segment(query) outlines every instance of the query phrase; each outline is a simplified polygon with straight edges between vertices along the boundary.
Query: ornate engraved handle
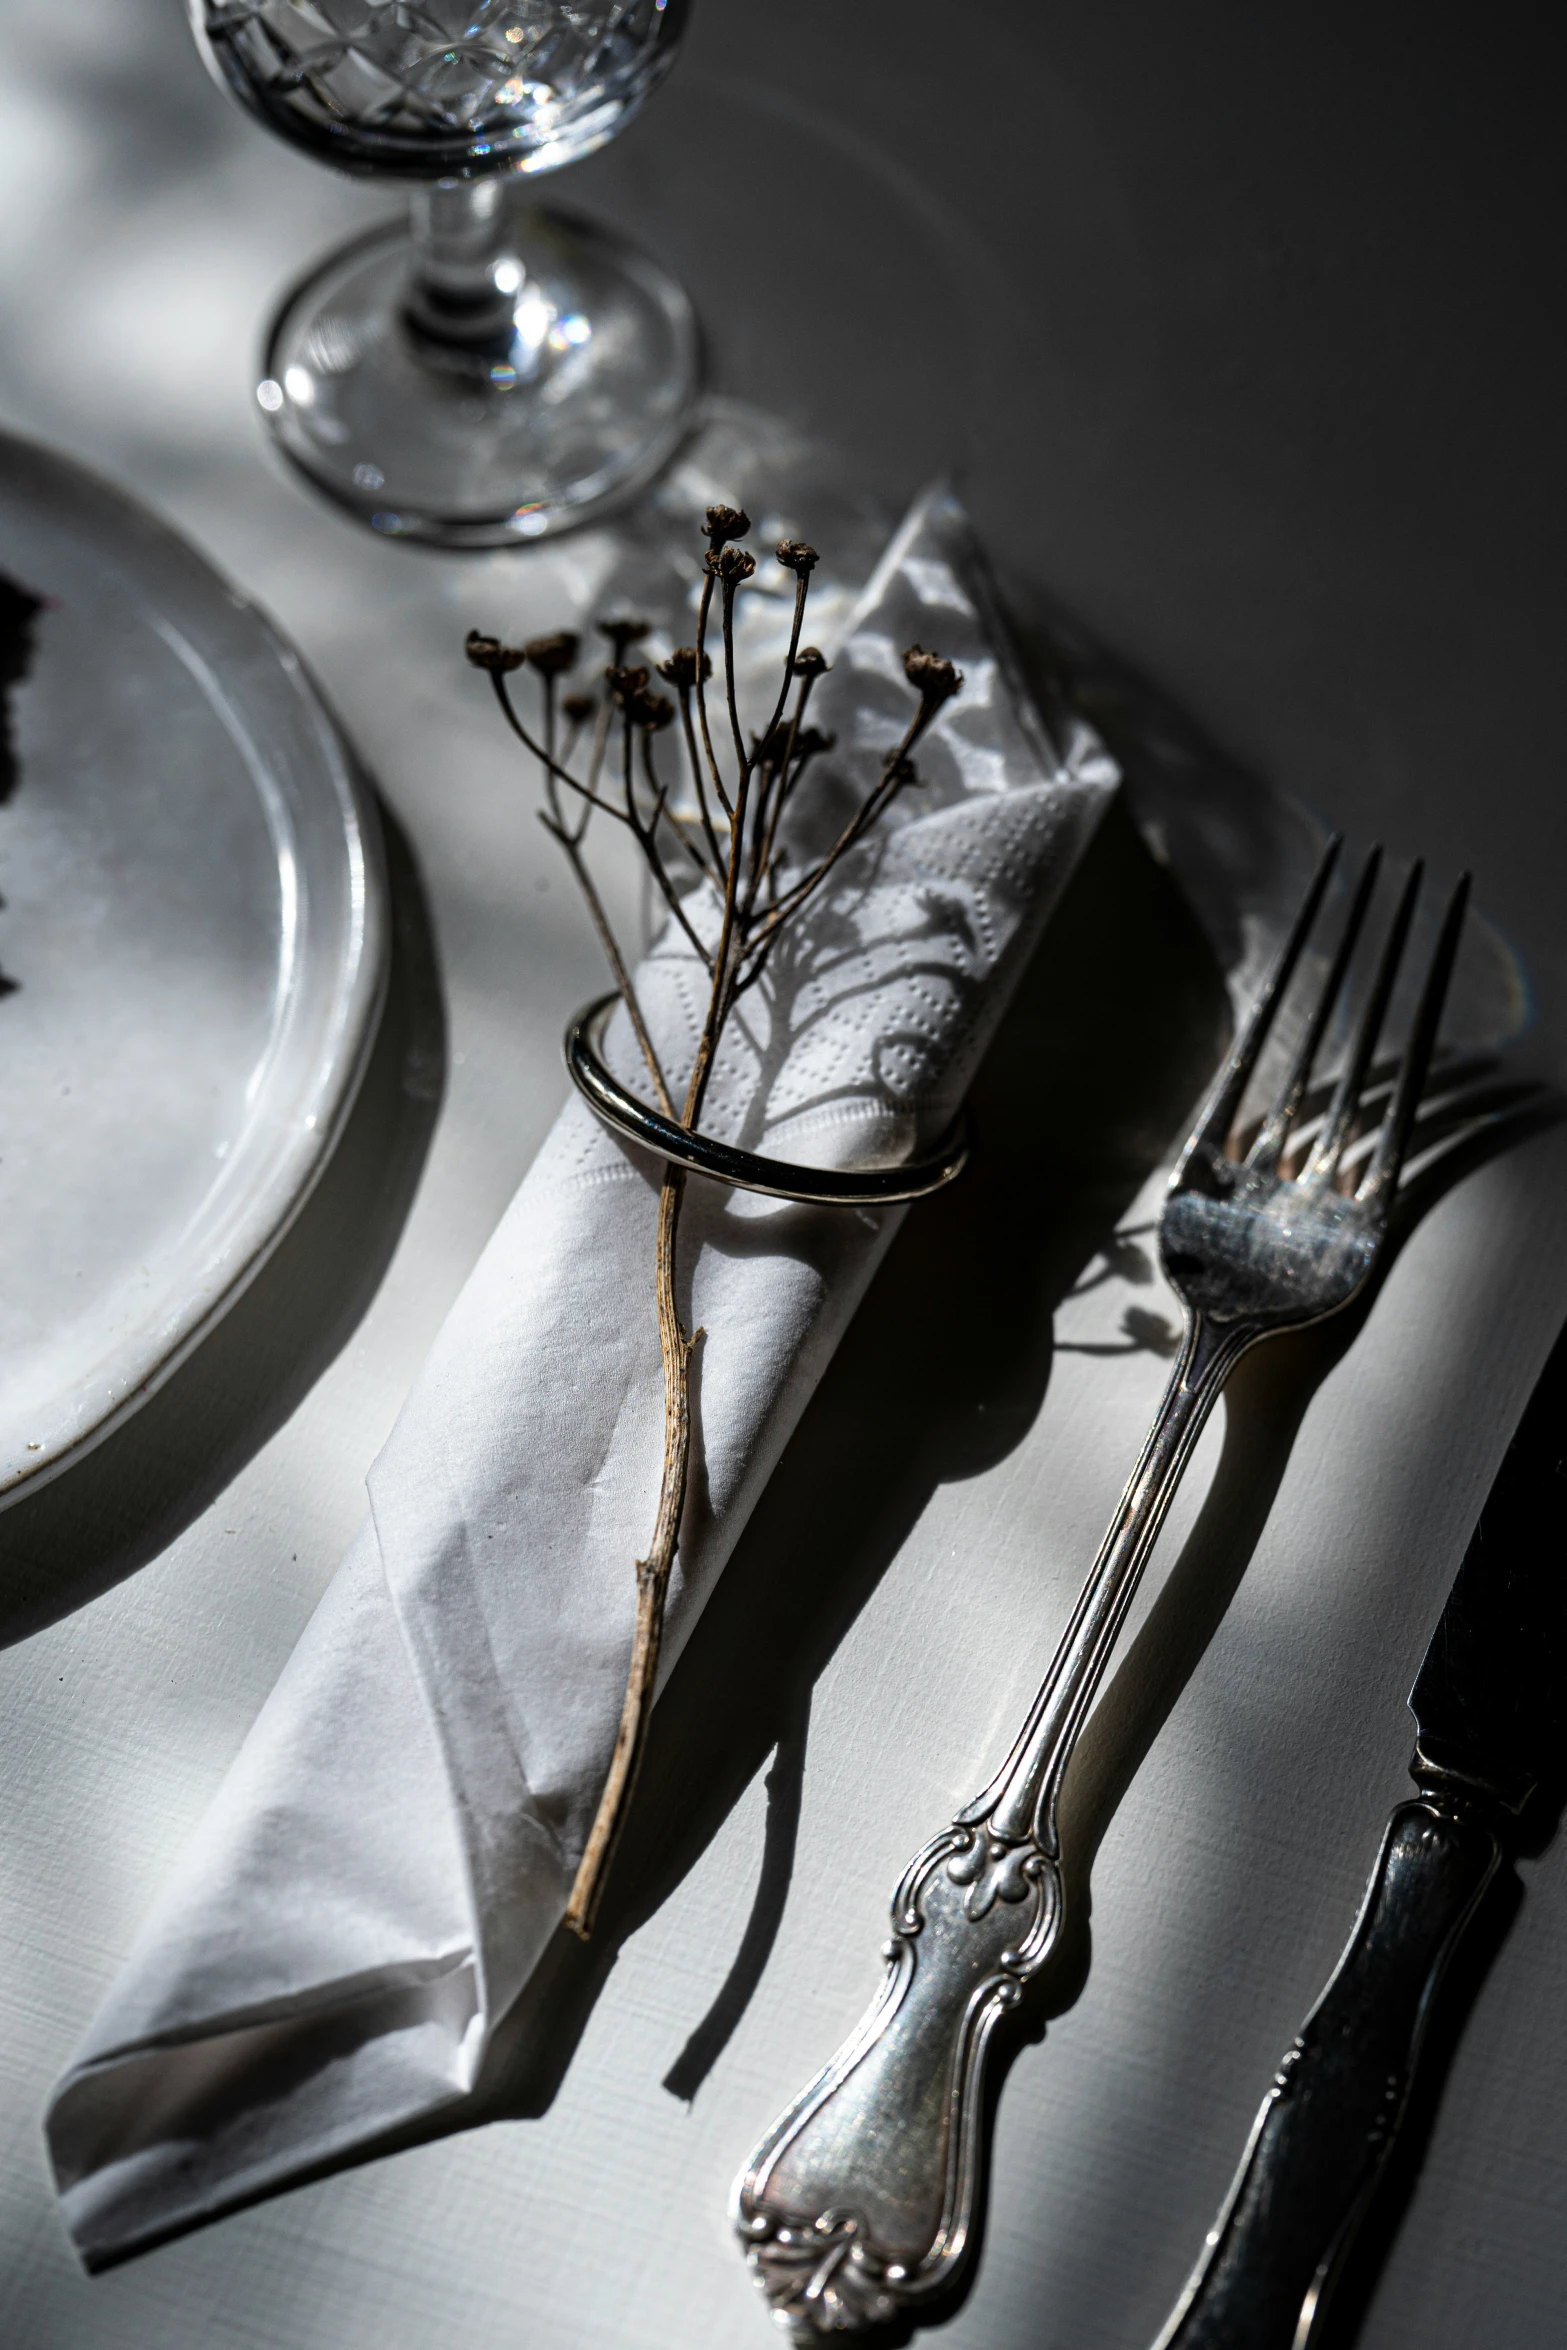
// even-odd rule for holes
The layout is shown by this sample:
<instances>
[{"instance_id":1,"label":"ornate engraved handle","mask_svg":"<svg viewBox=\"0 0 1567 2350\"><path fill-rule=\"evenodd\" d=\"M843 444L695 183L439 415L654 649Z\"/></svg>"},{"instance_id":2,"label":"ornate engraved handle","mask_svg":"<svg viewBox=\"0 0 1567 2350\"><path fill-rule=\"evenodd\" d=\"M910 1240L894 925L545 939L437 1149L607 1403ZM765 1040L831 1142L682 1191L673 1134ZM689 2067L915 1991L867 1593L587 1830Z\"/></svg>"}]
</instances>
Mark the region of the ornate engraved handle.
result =
<instances>
[{"instance_id":1,"label":"ornate engraved handle","mask_svg":"<svg viewBox=\"0 0 1567 2350\"><path fill-rule=\"evenodd\" d=\"M996 2024L1055 1946L1062 1914L1056 1800L1070 1755L1181 1474L1228 1372L1260 1331L1193 1316L1154 1425L1054 1659L1005 1766L988 1788L920 1851L895 1892L883 1987L853 2035L768 2134L736 2184L732 2216L754 2274L777 2319L800 2340L877 2324L950 2284L968 2249L980 2157L978 2125L985 2049Z\"/></svg>"}]
</instances>

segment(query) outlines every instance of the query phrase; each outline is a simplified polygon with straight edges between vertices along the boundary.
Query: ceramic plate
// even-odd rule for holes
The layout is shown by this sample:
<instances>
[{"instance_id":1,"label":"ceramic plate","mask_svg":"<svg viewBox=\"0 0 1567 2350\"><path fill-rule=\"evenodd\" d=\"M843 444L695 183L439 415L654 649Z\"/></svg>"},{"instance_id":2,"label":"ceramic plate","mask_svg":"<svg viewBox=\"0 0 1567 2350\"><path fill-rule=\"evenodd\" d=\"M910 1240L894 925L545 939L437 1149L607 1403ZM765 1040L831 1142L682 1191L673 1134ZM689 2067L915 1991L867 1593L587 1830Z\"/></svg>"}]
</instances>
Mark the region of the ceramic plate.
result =
<instances>
[{"instance_id":1,"label":"ceramic plate","mask_svg":"<svg viewBox=\"0 0 1567 2350\"><path fill-rule=\"evenodd\" d=\"M0 1375L0 1507L101 1437L167 1376L259 1268L319 1174L354 1095L379 1006L385 959L384 893L374 812L344 744L293 653L262 616L161 523L91 474L37 445L0 435L0 797Z\"/></svg>"}]
</instances>

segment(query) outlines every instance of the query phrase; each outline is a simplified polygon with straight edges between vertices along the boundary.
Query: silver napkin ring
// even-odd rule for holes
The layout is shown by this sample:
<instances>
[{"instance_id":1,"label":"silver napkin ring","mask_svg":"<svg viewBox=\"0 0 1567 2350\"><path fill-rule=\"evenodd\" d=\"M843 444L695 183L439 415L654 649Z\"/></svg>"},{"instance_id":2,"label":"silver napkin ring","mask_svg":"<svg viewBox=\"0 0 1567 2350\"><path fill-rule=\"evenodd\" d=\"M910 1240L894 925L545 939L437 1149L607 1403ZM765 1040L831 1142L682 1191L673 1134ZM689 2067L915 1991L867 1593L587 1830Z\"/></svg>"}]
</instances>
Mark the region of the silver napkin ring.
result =
<instances>
[{"instance_id":1,"label":"silver napkin ring","mask_svg":"<svg viewBox=\"0 0 1567 2350\"><path fill-rule=\"evenodd\" d=\"M595 1114L616 1133L665 1159L733 1187L804 1203L856 1205L896 1204L924 1197L951 1182L966 1164L969 1148L966 1124L961 1115L934 1152L917 1161L868 1170L828 1170L760 1156L684 1128L632 1095L611 1075L600 1057L601 1030L620 997L611 992L578 1011L564 1033L563 1048L568 1074Z\"/></svg>"}]
</instances>

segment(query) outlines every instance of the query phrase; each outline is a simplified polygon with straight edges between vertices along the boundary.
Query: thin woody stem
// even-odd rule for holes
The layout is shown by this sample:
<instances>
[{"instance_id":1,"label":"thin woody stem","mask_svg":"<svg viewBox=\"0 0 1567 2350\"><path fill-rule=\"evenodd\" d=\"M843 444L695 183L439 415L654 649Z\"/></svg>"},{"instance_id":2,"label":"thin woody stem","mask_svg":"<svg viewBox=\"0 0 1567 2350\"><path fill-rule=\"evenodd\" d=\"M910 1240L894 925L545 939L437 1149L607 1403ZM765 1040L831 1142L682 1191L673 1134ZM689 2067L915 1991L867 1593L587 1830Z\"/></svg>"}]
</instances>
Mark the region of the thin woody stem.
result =
<instances>
[{"instance_id":1,"label":"thin woody stem","mask_svg":"<svg viewBox=\"0 0 1567 2350\"><path fill-rule=\"evenodd\" d=\"M564 827L555 771L557 739L556 714L556 677L552 671L544 676L544 779L546 796L550 811L559 829Z\"/></svg>"},{"instance_id":2,"label":"thin woody stem","mask_svg":"<svg viewBox=\"0 0 1567 2350\"><path fill-rule=\"evenodd\" d=\"M653 798L653 811L648 821L650 838L661 820L670 826L683 852L690 857L700 873L717 888L722 886L723 861L720 857L710 866L702 842L688 837L689 819L682 819L668 808L669 786L659 780L653 758L651 732L644 732L642 739L642 763L645 781Z\"/></svg>"},{"instance_id":3,"label":"thin woody stem","mask_svg":"<svg viewBox=\"0 0 1567 2350\"><path fill-rule=\"evenodd\" d=\"M690 1361L703 1332L685 1333L676 1296L676 1244L679 1214L685 1191L685 1169L669 1162L660 1189L655 1264L658 1321L665 1396L663 1473L654 1532L646 1557L636 1562L637 1600L631 1660L610 1769L576 1875L564 1922L583 1941L590 1937L604 1882L621 1834L645 1750L653 1708L667 1592L684 1512L690 1466ZM724 1010L716 980L679 1122L691 1130L699 1118Z\"/></svg>"},{"instance_id":4,"label":"thin woody stem","mask_svg":"<svg viewBox=\"0 0 1567 2350\"><path fill-rule=\"evenodd\" d=\"M790 640L784 663L780 690L768 725L762 738L764 744L770 740L781 721L789 687L794 675L794 661L798 651L809 585L808 573L802 572L796 574L796 590Z\"/></svg>"},{"instance_id":5,"label":"thin woody stem","mask_svg":"<svg viewBox=\"0 0 1567 2350\"><path fill-rule=\"evenodd\" d=\"M666 1597L685 1504L690 1462L690 1358L701 1333L685 1333L675 1291L677 1227L685 1186L685 1170L668 1163L660 1190L655 1267L660 1342L665 1394L664 1464L654 1533L646 1557L636 1562L637 1602L631 1662L609 1774L579 1867L564 1922L583 1940L590 1936L605 1878L624 1824L645 1749L652 1712ZM733 819L723 915L708 1006L680 1122L692 1130L700 1118L713 1056L733 995L725 980L725 966L733 934L742 857L748 772L742 767Z\"/></svg>"},{"instance_id":6,"label":"thin woody stem","mask_svg":"<svg viewBox=\"0 0 1567 2350\"><path fill-rule=\"evenodd\" d=\"M660 1189L656 1253L657 1310L665 1389L664 1463L657 1517L648 1555L636 1562L636 1612L630 1668L609 1772L576 1875L564 1922L583 1941L590 1937L607 1873L620 1838L644 1754L652 1716L667 1593L685 1501L690 1455L690 1359L701 1333L685 1334L675 1292L677 1223L685 1185L685 1170L669 1163Z\"/></svg>"},{"instance_id":7,"label":"thin woody stem","mask_svg":"<svg viewBox=\"0 0 1567 2350\"><path fill-rule=\"evenodd\" d=\"M748 925L753 912L761 880L772 871L774 850L778 823L790 793L789 771L794 758L796 743L814 682L814 675L808 674L801 679L787 741L767 808L765 827L758 826L758 845L752 861L752 870L743 913L744 922Z\"/></svg>"},{"instance_id":8,"label":"thin woody stem","mask_svg":"<svg viewBox=\"0 0 1567 2350\"><path fill-rule=\"evenodd\" d=\"M644 1020L631 977L576 838L552 818L541 813L541 820L560 844L580 888L625 1007L662 1111L673 1119L673 1099Z\"/></svg>"},{"instance_id":9,"label":"thin woody stem","mask_svg":"<svg viewBox=\"0 0 1567 2350\"><path fill-rule=\"evenodd\" d=\"M637 841L648 869L692 949L710 973L714 970L713 960L694 927L665 868L654 837L663 809L664 791L654 782L656 801L652 817L645 823L637 806L634 787L633 724L628 715L623 720L624 735L622 788L624 805L620 808L604 801L605 810L625 825Z\"/></svg>"},{"instance_id":10,"label":"thin woody stem","mask_svg":"<svg viewBox=\"0 0 1567 2350\"><path fill-rule=\"evenodd\" d=\"M624 821L621 811L571 774L531 734L516 714L503 676L492 670L491 677L496 697L511 730L540 765L545 774L547 790L554 783L562 783L581 799L619 821Z\"/></svg>"},{"instance_id":11,"label":"thin woody stem","mask_svg":"<svg viewBox=\"0 0 1567 2350\"><path fill-rule=\"evenodd\" d=\"M726 700L737 767L738 778L736 804L738 809L740 794L748 780L754 762L745 749L738 707L735 667L733 622L736 581L725 579L722 588L722 632L724 651Z\"/></svg>"},{"instance_id":12,"label":"thin woody stem","mask_svg":"<svg viewBox=\"0 0 1567 2350\"><path fill-rule=\"evenodd\" d=\"M714 574L709 570L705 575L699 604L696 637L696 693L699 728L708 769L718 801L727 819L732 818L733 810L725 788L712 743L705 694L705 643L710 612Z\"/></svg>"},{"instance_id":13,"label":"thin woody stem","mask_svg":"<svg viewBox=\"0 0 1567 2350\"><path fill-rule=\"evenodd\" d=\"M675 920L681 929L693 951L711 976L716 973L716 963L691 921L662 861L651 828L645 830L633 804L632 812L623 818L641 847L648 869ZM661 800L655 811L652 823L654 828L663 812Z\"/></svg>"},{"instance_id":14,"label":"thin woody stem","mask_svg":"<svg viewBox=\"0 0 1567 2350\"><path fill-rule=\"evenodd\" d=\"M659 823L665 820L667 814L668 786L659 780L651 755L651 735L643 733L640 748L640 761L644 780L651 796L651 806L643 822L649 843L654 841ZM677 841L683 847L678 827L674 827Z\"/></svg>"},{"instance_id":15,"label":"thin woody stem","mask_svg":"<svg viewBox=\"0 0 1567 2350\"><path fill-rule=\"evenodd\" d=\"M683 685L678 691L684 737L703 827L712 856L715 871L722 871L725 859L712 820L701 756L698 751L692 722L690 689Z\"/></svg>"},{"instance_id":16,"label":"thin woody stem","mask_svg":"<svg viewBox=\"0 0 1567 2350\"><path fill-rule=\"evenodd\" d=\"M730 848L719 938L711 968L713 972L713 990L693 1082L701 1073L701 1089L705 1090L705 1058L710 1055L728 1008L728 968L734 942L745 837L746 810L751 778L750 769L741 768L731 829ZM689 1112L692 1118L699 1114L701 1095L698 1091L696 1107Z\"/></svg>"},{"instance_id":17,"label":"thin woody stem","mask_svg":"<svg viewBox=\"0 0 1567 2350\"><path fill-rule=\"evenodd\" d=\"M901 787L898 771L918 738L930 714L923 704L896 750L889 757L879 780L822 861L773 907L744 950L747 955L764 952L778 929L800 909L885 808Z\"/></svg>"},{"instance_id":18,"label":"thin woody stem","mask_svg":"<svg viewBox=\"0 0 1567 2350\"><path fill-rule=\"evenodd\" d=\"M548 812L540 811L540 820L565 853L610 967L661 1108L673 1117L672 1099L625 962L606 911L581 852L581 830L574 833L566 825L556 786L559 779L593 799L557 762L554 755L556 736L555 676L547 674L544 681L545 746L535 744L516 716L501 674L492 671L492 682L507 722L543 766Z\"/></svg>"},{"instance_id":19,"label":"thin woody stem","mask_svg":"<svg viewBox=\"0 0 1567 2350\"><path fill-rule=\"evenodd\" d=\"M607 742L611 713L611 704L606 696L601 698L595 723L586 781L586 791L594 797L584 809L574 837L579 843L584 839L591 820L592 805L596 803L598 788Z\"/></svg>"}]
</instances>

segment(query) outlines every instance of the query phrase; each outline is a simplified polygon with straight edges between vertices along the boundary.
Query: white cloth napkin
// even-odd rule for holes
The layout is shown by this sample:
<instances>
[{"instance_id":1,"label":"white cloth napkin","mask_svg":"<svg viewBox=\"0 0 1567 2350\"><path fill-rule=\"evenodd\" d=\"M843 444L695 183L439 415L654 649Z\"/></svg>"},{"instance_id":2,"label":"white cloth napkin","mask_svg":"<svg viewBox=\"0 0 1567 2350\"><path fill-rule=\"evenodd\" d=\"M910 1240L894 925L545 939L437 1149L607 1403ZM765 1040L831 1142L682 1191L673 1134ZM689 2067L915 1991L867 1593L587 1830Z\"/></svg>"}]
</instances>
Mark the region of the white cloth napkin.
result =
<instances>
[{"instance_id":1,"label":"white cloth napkin","mask_svg":"<svg viewBox=\"0 0 1567 2350\"><path fill-rule=\"evenodd\" d=\"M469 2093L491 2035L559 1924L608 1763L629 1654L634 1560L649 1540L661 1458L661 1377L651 1290L657 1167L622 1149L575 1100L565 1109L461 1295L369 1480L371 1518L330 1587L52 2101L47 2128L66 2220L90 2266L236 2206ZM932 491L911 511L868 588L818 701L841 791L873 772L913 707L899 656L915 639L954 658L967 679L918 752L921 781L840 873L771 984L749 996L716 1068L706 1124L774 1155L840 1165L896 1157L946 1125L1048 914L1115 787L1115 768L1086 728L1052 744L1011 670L959 507ZM692 1184L680 1239L700 1349L700 1465L671 1590L663 1669L670 1668L902 1215L799 1207ZM702 992L700 971L666 938L639 983L667 1066L689 1055Z\"/></svg>"}]
</instances>

